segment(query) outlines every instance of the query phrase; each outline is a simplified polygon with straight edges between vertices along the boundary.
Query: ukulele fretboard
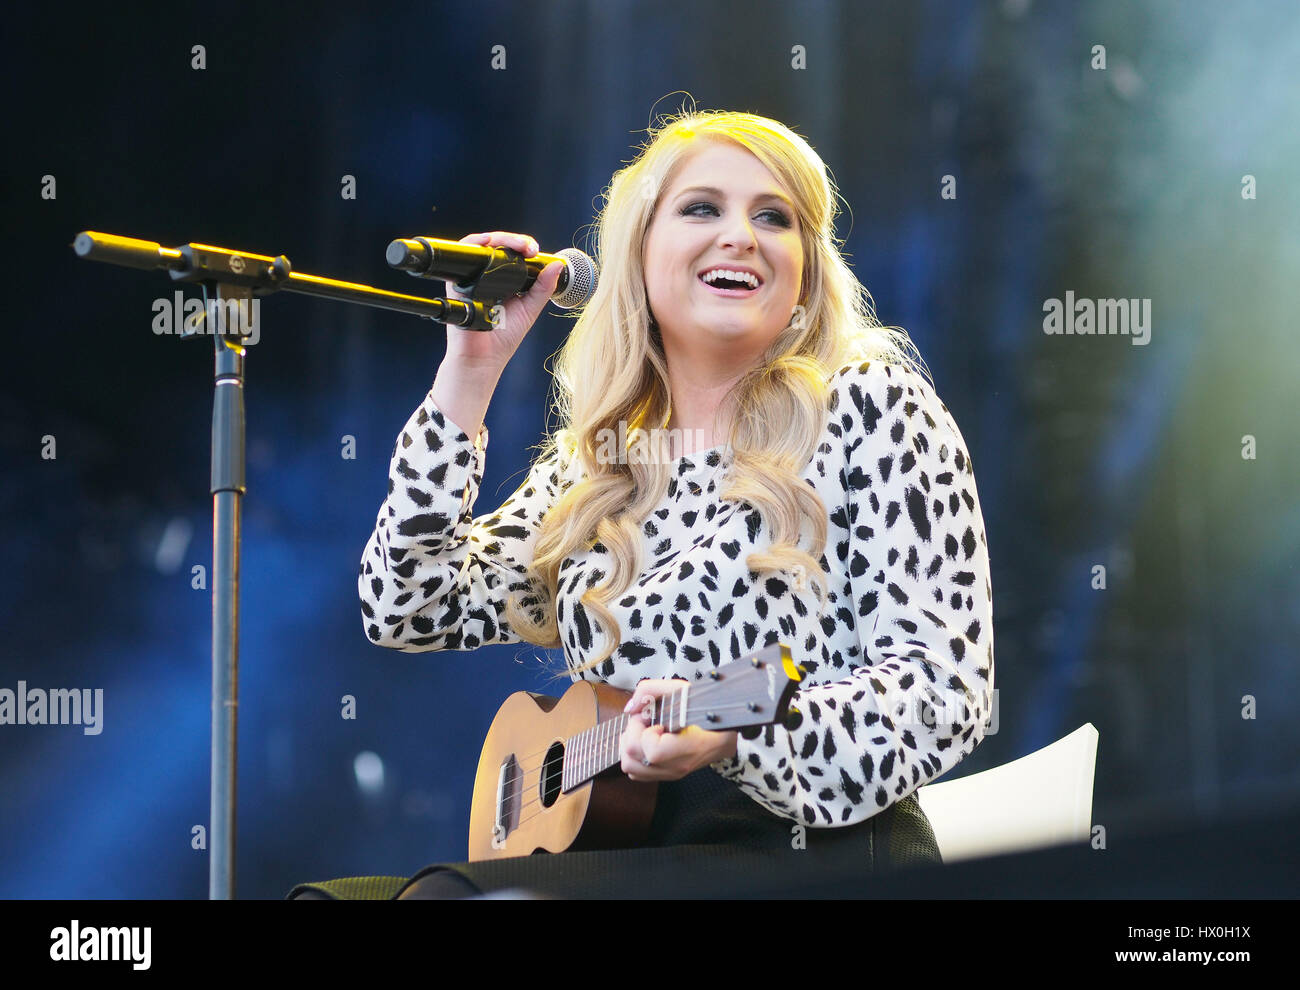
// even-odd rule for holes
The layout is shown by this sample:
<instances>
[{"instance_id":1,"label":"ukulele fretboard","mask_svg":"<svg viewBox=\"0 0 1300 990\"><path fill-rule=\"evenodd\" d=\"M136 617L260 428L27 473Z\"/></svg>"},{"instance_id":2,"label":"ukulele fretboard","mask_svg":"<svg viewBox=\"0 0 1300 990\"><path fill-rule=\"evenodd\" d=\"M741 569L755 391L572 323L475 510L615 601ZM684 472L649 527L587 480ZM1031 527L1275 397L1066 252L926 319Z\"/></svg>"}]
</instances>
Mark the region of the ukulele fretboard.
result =
<instances>
[{"instance_id":1,"label":"ukulele fretboard","mask_svg":"<svg viewBox=\"0 0 1300 990\"><path fill-rule=\"evenodd\" d=\"M640 713L623 713L570 737L565 748L562 777L562 791L567 792L620 762L619 751L620 738L631 718L640 717ZM684 682L682 689L655 701L650 724L661 725L669 732L681 731L689 724L689 684Z\"/></svg>"}]
</instances>

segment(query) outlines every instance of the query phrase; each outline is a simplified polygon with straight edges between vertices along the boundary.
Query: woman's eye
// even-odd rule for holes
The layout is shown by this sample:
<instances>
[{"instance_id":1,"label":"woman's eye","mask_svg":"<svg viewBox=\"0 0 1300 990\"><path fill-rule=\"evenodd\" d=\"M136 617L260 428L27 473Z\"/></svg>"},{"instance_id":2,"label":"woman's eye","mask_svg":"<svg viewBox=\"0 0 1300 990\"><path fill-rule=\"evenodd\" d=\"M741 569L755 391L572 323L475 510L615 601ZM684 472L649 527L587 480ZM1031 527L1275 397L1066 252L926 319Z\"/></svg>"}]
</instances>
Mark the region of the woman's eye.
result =
<instances>
[{"instance_id":1,"label":"woman's eye","mask_svg":"<svg viewBox=\"0 0 1300 990\"><path fill-rule=\"evenodd\" d=\"M788 227L790 223L789 219L781 211L774 209L763 210L759 215L769 218L769 222ZM681 215L699 215L696 211L701 208L709 210L716 214L718 210L712 203L700 202L691 205L680 211Z\"/></svg>"},{"instance_id":2,"label":"woman's eye","mask_svg":"<svg viewBox=\"0 0 1300 990\"><path fill-rule=\"evenodd\" d=\"M706 203L696 203L684 208L680 211L681 215L696 215L696 211L702 208L709 210L716 214L717 210L712 204Z\"/></svg>"}]
</instances>

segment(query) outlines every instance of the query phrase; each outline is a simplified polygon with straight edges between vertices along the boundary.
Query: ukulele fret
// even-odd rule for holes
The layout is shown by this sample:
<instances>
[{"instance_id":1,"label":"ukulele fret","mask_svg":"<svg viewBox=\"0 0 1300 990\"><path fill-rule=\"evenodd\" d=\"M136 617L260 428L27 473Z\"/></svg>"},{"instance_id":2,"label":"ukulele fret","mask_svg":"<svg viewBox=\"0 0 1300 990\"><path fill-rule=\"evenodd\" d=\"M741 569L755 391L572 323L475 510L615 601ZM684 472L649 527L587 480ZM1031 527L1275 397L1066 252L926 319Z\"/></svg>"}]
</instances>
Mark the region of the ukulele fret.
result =
<instances>
[{"instance_id":1,"label":"ukulele fret","mask_svg":"<svg viewBox=\"0 0 1300 990\"><path fill-rule=\"evenodd\" d=\"M583 779L586 779L589 775L590 770L589 765L590 729L583 731L582 738L582 746L580 756L580 765Z\"/></svg>"},{"instance_id":2,"label":"ukulele fret","mask_svg":"<svg viewBox=\"0 0 1300 990\"><path fill-rule=\"evenodd\" d=\"M587 779L590 775L591 728L582 733L583 738L581 756L581 763L583 774L583 779Z\"/></svg>"},{"instance_id":3,"label":"ukulele fret","mask_svg":"<svg viewBox=\"0 0 1300 990\"><path fill-rule=\"evenodd\" d=\"M618 751L621 734L627 723L628 716L624 714L597 724L570 737L565 748L562 776L562 789L567 792L619 762Z\"/></svg>"}]
</instances>

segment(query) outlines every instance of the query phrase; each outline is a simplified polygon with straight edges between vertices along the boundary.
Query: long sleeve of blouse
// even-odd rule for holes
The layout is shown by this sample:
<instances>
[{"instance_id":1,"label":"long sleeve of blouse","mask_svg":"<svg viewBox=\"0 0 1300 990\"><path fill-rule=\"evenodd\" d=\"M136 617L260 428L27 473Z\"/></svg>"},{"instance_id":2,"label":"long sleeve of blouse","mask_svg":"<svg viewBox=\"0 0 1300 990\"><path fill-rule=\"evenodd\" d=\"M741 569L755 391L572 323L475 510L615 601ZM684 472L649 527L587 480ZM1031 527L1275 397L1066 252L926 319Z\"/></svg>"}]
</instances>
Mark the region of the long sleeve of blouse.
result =
<instances>
[{"instance_id":1,"label":"long sleeve of blouse","mask_svg":"<svg viewBox=\"0 0 1300 990\"><path fill-rule=\"evenodd\" d=\"M483 475L489 430L483 426L474 442L440 410L429 392L401 431L390 459L388 490L361 561L358 586L366 634L373 643L402 651L471 650L483 645L520 642L507 621L505 603L510 592L525 592L521 603L537 618L537 599L526 594L532 590L526 578L541 517L555 500L561 479L556 457L533 464L524 483L493 513L475 518L473 512Z\"/></svg>"}]
</instances>

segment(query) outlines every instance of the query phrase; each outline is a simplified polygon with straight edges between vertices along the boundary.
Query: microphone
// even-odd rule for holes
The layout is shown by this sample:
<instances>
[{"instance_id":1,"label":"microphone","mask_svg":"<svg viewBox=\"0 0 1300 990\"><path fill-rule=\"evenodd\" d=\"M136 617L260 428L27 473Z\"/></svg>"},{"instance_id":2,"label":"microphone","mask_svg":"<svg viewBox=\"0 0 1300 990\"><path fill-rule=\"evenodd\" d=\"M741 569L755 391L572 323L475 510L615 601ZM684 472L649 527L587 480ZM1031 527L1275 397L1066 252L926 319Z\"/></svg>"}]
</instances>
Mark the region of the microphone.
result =
<instances>
[{"instance_id":1,"label":"microphone","mask_svg":"<svg viewBox=\"0 0 1300 990\"><path fill-rule=\"evenodd\" d=\"M597 275L596 265L588 255L574 248L567 248L555 255L540 253L528 259L508 247L490 247L424 237L392 240L386 251L388 265L418 277L451 281L457 291L475 300L496 302L513 293L518 294L528 290L545 267L557 261L565 263L551 300L558 308L571 309L587 301L595 290Z\"/></svg>"}]
</instances>

